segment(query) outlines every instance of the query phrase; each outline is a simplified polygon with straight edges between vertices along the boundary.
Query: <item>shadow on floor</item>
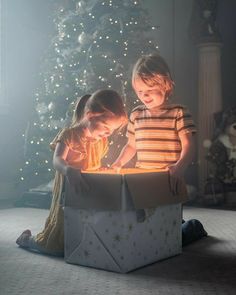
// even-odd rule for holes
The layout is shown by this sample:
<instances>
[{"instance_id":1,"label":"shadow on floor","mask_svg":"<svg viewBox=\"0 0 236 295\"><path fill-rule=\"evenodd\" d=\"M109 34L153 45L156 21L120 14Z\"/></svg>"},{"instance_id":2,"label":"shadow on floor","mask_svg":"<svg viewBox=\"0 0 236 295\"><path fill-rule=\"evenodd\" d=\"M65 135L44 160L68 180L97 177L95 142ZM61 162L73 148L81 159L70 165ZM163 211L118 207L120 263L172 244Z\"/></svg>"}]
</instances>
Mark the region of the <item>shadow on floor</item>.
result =
<instances>
[{"instance_id":1,"label":"shadow on floor","mask_svg":"<svg viewBox=\"0 0 236 295\"><path fill-rule=\"evenodd\" d=\"M196 242L183 248L182 254L177 256L158 263L153 264L144 268L135 271L132 274L150 277L158 277L158 279L164 279L168 278L169 282L172 280L176 282L198 282L202 284L207 283L209 284L217 282L218 284L236 287L235 276L236 278L236 252L233 256L224 252L219 251L220 247L217 247L217 244L228 243L230 242L228 241L221 240L211 236L208 236L199 241Z\"/></svg>"}]
</instances>

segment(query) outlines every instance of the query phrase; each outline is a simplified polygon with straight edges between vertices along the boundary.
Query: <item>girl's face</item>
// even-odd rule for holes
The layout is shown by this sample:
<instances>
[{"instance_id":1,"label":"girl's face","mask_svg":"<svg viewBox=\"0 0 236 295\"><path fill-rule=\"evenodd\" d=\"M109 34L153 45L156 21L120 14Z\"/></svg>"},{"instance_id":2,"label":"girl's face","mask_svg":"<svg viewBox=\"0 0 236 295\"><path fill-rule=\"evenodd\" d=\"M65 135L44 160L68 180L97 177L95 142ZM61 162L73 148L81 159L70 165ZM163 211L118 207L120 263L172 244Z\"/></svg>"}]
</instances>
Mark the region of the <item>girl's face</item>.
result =
<instances>
[{"instance_id":1,"label":"girl's face","mask_svg":"<svg viewBox=\"0 0 236 295\"><path fill-rule=\"evenodd\" d=\"M165 95L165 91L163 91L160 87L156 86L151 87L146 84L139 78L135 78L133 82L133 87L138 97L147 108L150 109L156 108L162 105L165 101L166 100Z\"/></svg>"},{"instance_id":2,"label":"girl's face","mask_svg":"<svg viewBox=\"0 0 236 295\"><path fill-rule=\"evenodd\" d=\"M88 136L94 138L94 139L98 139L105 138L109 136L117 129L121 126L123 122L122 118L113 117L109 117L107 118L102 115L100 116L91 116L88 120L87 128L88 134Z\"/></svg>"}]
</instances>

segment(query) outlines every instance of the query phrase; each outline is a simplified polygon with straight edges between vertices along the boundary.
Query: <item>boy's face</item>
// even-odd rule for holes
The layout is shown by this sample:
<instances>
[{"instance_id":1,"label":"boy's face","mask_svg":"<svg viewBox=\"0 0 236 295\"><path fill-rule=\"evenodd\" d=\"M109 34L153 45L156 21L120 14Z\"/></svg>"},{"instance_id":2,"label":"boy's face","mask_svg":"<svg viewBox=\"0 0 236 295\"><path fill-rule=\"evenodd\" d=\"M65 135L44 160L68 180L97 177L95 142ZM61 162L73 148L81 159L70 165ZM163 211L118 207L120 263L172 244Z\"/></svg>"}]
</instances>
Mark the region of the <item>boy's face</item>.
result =
<instances>
[{"instance_id":1,"label":"boy's face","mask_svg":"<svg viewBox=\"0 0 236 295\"><path fill-rule=\"evenodd\" d=\"M161 106L165 101L165 93L160 87L156 86L151 87L144 83L140 78L136 78L133 82L133 87L138 97L148 109L152 109Z\"/></svg>"}]
</instances>

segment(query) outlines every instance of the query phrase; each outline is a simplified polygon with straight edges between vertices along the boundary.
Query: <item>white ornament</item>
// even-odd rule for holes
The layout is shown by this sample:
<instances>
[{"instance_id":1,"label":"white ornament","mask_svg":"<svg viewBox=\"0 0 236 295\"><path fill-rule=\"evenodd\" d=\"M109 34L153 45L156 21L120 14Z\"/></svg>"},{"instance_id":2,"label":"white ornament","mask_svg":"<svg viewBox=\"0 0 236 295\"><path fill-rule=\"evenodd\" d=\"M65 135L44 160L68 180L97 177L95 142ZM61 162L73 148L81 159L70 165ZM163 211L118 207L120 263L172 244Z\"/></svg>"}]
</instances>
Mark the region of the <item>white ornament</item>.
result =
<instances>
[{"instance_id":1,"label":"white ornament","mask_svg":"<svg viewBox=\"0 0 236 295\"><path fill-rule=\"evenodd\" d=\"M48 110L51 111L53 111L55 108L55 106L53 102L50 102L48 106Z\"/></svg>"},{"instance_id":2,"label":"white ornament","mask_svg":"<svg viewBox=\"0 0 236 295\"><path fill-rule=\"evenodd\" d=\"M90 43L92 40L93 39L91 35L87 34L84 32L83 32L79 35L78 40L78 42L82 45L86 45Z\"/></svg>"},{"instance_id":3,"label":"white ornament","mask_svg":"<svg viewBox=\"0 0 236 295\"><path fill-rule=\"evenodd\" d=\"M79 1L76 5L76 12L78 13L82 13L86 12L86 2L84 1Z\"/></svg>"}]
</instances>

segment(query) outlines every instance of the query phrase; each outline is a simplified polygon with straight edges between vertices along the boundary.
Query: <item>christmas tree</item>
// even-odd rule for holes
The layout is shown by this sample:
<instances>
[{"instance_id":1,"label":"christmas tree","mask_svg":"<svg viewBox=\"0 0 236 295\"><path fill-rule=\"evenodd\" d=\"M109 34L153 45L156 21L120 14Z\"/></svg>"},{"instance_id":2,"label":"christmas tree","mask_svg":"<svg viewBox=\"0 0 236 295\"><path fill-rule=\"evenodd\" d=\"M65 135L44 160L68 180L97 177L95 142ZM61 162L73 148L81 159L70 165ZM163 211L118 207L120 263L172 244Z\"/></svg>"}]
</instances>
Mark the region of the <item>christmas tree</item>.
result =
<instances>
[{"instance_id":1,"label":"christmas tree","mask_svg":"<svg viewBox=\"0 0 236 295\"><path fill-rule=\"evenodd\" d=\"M152 33L157 28L150 24L148 12L142 6L142 1L134 0L106 0L102 1L94 0L85 0L79 1L71 0L61 2L55 1L58 5L54 18L56 33L44 58L40 75L40 84L35 94L35 109L32 113L32 118L25 133L25 164L21 171L21 180L28 183L30 179L35 184L46 182L53 178L54 172L52 168L52 153L49 148L49 144L58 131L70 123L74 105L78 97L87 93L91 93L98 89L105 89L110 88L118 91L123 97L128 112L139 102L131 87L131 70L134 63L141 55L156 51L158 47L153 40ZM104 163L108 165L114 161L124 143L124 134L120 133L110 138L110 150Z\"/></svg>"}]
</instances>

